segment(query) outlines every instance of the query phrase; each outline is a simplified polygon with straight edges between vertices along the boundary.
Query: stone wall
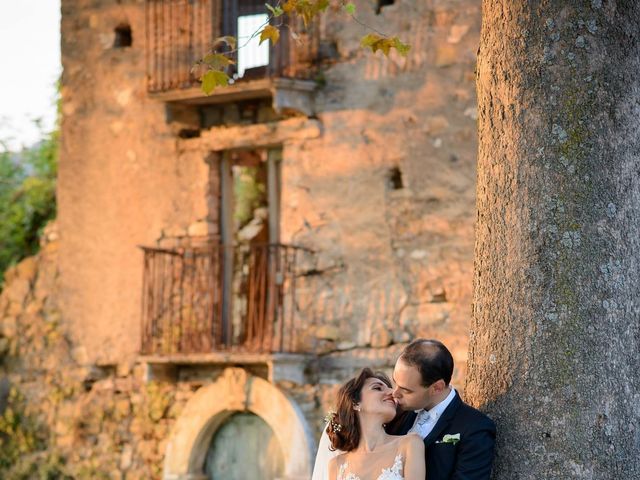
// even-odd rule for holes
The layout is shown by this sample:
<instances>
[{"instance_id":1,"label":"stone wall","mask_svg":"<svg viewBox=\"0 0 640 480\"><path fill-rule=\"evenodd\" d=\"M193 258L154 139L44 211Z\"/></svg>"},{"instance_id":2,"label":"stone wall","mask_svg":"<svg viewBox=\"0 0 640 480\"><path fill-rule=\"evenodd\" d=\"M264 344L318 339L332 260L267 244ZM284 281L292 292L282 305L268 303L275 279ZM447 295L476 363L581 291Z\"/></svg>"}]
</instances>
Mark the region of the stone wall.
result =
<instances>
[{"instance_id":1,"label":"stone wall","mask_svg":"<svg viewBox=\"0 0 640 480\"><path fill-rule=\"evenodd\" d=\"M363 365L390 370L401 347L414 337L438 337L450 347L457 364L453 382L459 389L464 383L472 285L476 139L474 71L480 24L480 1L400 0L376 13L374 2L356 1L359 18L372 26L399 35L413 46L407 59L374 56L357 46L363 29L330 11L323 21L325 57L320 73L313 117L277 115L269 105L262 105L248 127L238 106L230 105L205 114L190 107L169 106L146 95L143 0L62 0L62 123L57 230L50 229L42 253L10 270L0 300L2 373L0 407L6 407L9 388L22 393L34 440L22 455L26 466L44 463L28 460L45 456L48 462L76 478L160 478L167 439L184 406L202 386L215 382L225 365L187 369L170 380L149 381L147 368L139 356L142 255L138 247L178 237L218 234L219 185L210 153L214 145L231 145L273 134L282 148L281 240L314 249L314 261L304 264L296 299L300 347L309 355L302 382L276 380L276 385L299 405L316 438L339 385ZM133 46L115 48L114 30L125 23L131 27Z\"/></svg>"},{"instance_id":2,"label":"stone wall","mask_svg":"<svg viewBox=\"0 0 640 480\"><path fill-rule=\"evenodd\" d=\"M88 355L96 362L113 362L134 358L140 342L140 297L142 286L142 255L138 245L153 245L160 238L207 227L211 209L208 203L208 166L203 159L179 154L176 149L178 135L167 118L169 114L163 103L149 99L146 93L144 35L144 1L86 0L62 0L62 112L61 145L58 185L58 221L61 239L59 256L61 288L58 301L72 325L71 335L85 347ZM122 24L130 24L133 44L126 48L114 48L115 28Z\"/></svg>"},{"instance_id":3,"label":"stone wall","mask_svg":"<svg viewBox=\"0 0 640 480\"><path fill-rule=\"evenodd\" d=\"M407 59L368 54L358 46L362 28L332 11L323 19L323 45L330 53L321 68L315 106L317 135L299 135L282 140L282 241L308 246L319 253L313 272L299 291L298 314L303 320L307 348L320 352L370 346L377 348L418 336L437 336L451 346L463 377L471 293L476 152L474 70L480 19L479 1L399 1L376 12L370 1L355 2L361 19L372 26L399 34L413 46ZM233 135L242 136L243 113L234 105L208 113L211 129L193 124L202 113L187 107L170 107L147 96L145 82L144 1L64 0L62 5L63 61L62 109L63 115L59 189L60 264L61 286L59 302L72 325L71 333L97 363L134 359L139 347L142 257L137 245L152 245L162 238L196 232L216 234L218 226L217 181L207 165L209 139ZM130 24L134 44L126 48L114 48L115 27ZM265 108L252 121L274 126L284 118ZM180 129L200 128L195 139L182 139Z\"/></svg>"},{"instance_id":4,"label":"stone wall","mask_svg":"<svg viewBox=\"0 0 640 480\"><path fill-rule=\"evenodd\" d=\"M7 272L5 288L0 296L0 437L4 449L18 452L10 466L1 463L5 456L0 455L0 477L10 480L28 479L42 473L55 474L60 478L93 479L158 479L162 477L166 448L174 426L188 401L203 387L215 383L225 370L225 366L202 366L185 370L171 379L150 380L146 364L126 360L113 364L94 363L83 345L75 343L56 299L60 287L58 267L59 243L54 240L46 242L38 255L25 260ZM303 384L280 378L274 385L287 395L301 411L315 438L322 427L323 414L331 407L339 381L350 376L363 365L389 370L399 347L395 346L388 349L359 349L329 355L310 361L306 369ZM52 239L58 237L54 226L49 226L47 236ZM10 419L17 414L19 419L11 424Z\"/></svg>"}]
</instances>

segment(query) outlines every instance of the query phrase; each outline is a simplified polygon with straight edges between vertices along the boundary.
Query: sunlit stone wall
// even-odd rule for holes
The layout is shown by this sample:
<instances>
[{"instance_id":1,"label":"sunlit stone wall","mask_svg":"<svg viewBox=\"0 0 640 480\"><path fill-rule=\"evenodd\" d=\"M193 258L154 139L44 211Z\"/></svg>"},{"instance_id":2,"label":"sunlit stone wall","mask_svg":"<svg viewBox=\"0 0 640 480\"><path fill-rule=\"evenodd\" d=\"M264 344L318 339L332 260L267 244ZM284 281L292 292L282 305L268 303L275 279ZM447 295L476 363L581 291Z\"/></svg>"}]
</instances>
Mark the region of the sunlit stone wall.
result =
<instances>
[{"instance_id":1,"label":"sunlit stone wall","mask_svg":"<svg viewBox=\"0 0 640 480\"><path fill-rule=\"evenodd\" d=\"M382 348L418 336L437 336L450 344L463 375L470 304L474 208L475 116L474 67L480 19L479 2L414 1L385 6L378 15L370 1L357 4L360 19L373 26L399 35L413 46L407 58L374 56L358 47L362 28L333 12L323 20L323 55L328 58L321 70L315 108L321 134L295 137L284 144L281 220L282 241L307 246L319 253L314 273L299 289L298 313L305 323L305 348L324 353L358 347ZM142 260L138 245L153 244L164 236L186 235L190 232L217 233L217 188L201 151L186 148L178 133L197 113L172 109L146 95L144 1L63 1L63 145L60 164L59 197L61 300L75 336L92 360L111 363L135 357L139 341ZM121 48L114 46L116 28L124 24L131 26L132 46ZM237 109L226 109L222 125L239 124Z\"/></svg>"},{"instance_id":2,"label":"sunlit stone wall","mask_svg":"<svg viewBox=\"0 0 640 480\"><path fill-rule=\"evenodd\" d=\"M297 345L308 357L296 378L269 379L298 405L313 436L318 437L325 411L331 406L338 385L363 365L389 370L403 344L415 337L437 337L450 346L456 361L455 386L463 388L472 286L476 140L475 59L480 27L480 2L468 0L399 0L376 13L375 1L355 1L360 20L406 40L412 48L407 58L374 56L358 47L364 29L332 11L323 20L322 60L313 118L284 118L263 104L252 122L300 122L294 134L282 141L281 240L315 250L315 259L304 264L296 296ZM168 106L146 95L144 0L62 0L62 144L58 190L59 210L55 238L43 259L19 268L8 278L0 305L3 319L0 337L4 378L27 393L27 401L38 401L32 410L50 436L50 450L96 471L126 472L126 478L157 478L161 473L167 439L184 406L198 389L215 381L225 366L189 370L149 382L149 371L139 359L142 258L138 245L154 245L161 239L219 233L218 179L211 172L205 145L229 131L241 136L244 113L232 105L220 109L217 127L203 128L197 110ZM131 28L131 47L116 43L116 30L125 24ZM253 373L268 379L261 367L252 366ZM53 339L37 340L42 330Z\"/></svg>"}]
</instances>

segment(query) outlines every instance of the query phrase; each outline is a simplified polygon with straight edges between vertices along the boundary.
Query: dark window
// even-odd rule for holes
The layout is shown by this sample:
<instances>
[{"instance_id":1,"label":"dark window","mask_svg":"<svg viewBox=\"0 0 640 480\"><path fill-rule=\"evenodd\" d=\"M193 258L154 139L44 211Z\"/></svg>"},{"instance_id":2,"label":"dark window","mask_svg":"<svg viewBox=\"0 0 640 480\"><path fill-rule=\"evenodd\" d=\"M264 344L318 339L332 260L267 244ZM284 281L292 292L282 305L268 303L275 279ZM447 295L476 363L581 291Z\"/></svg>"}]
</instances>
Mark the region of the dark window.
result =
<instances>
[{"instance_id":1,"label":"dark window","mask_svg":"<svg viewBox=\"0 0 640 480\"><path fill-rule=\"evenodd\" d=\"M121 48L130 47L132 44L132 36L131 29L129 25L120 25L115 28L114 48Z\"/></svg>"},{"instance_id":2,"label":"dark window","mask_svg":"<svg viewBox=\"0 0 640 480\"><path fill-rule=\"evenodd\" d=\"M387 188L390 190L399 190L404 188L402 177L402 173L399 167L393 167L388 171L387 178Z\"/></svg>"},{"instance_id":3,"label":"dark window","mask_svg":"<svg viewBox=\"0 0 640 480\"><path fill-rule=\"evenodd\" d=\"M380 14L382 10L383 7L394 4L394 0L377 0L376 13L376 14Z\"/></svg>"}]
</instances>

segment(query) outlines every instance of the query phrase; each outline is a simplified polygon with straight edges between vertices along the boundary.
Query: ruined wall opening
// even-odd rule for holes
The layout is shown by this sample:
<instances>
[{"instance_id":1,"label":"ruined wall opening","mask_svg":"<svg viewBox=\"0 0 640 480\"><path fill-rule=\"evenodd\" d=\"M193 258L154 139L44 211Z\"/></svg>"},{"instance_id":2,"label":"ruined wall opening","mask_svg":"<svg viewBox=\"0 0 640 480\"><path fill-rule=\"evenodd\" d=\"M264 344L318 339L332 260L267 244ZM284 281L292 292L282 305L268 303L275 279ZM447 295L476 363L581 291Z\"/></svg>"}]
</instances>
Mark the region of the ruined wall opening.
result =
<instances>
[{"instance_id":1,"label":"ruined wall opening","mask_svg":"<svg viewBox=\"0 0 640 480\"><path fill-rule=\"evenodd\" d=\"M201 136L201 133L199 129L185 128L181 129L180 129L178 133L178 137L184 139L197 138Z\"/></svg>"},{"instance_id":2,"label":"ruined wall opening","mask_svg":"<svg viewBox=\"0 0 640 480\"><path fill-rule=\"evenodd\" d=\"M404 188L404 186L401 169L397 166L390 169L387 173L387 190L399 190Z\"/></svg>"},{"instance_id":3,"label":"ruined wall opening","mask_svg":"<svg viewBox=\"0 0 640 480\"><path fill-rule=\"evenodd\" d=\"M383 7L395 4L395 0L377 0L376 7L376 14L380 14L383 8Z\"/></svg>"},{"instance_id":4,"label":"ruined wall opening","mask_svg":"<svg viewBox=\"0 0 640 480\"><path fill-rule=\"evenodd\" d=\"M204 129L208 129L219 126L244 125L249 125L276 121L281 119L281 115L275 112L273 105L273 101L270 96L269 98L252 99L215 105L206 105L198 107L198 112L200 119L200 128Z\"/></svg>"},{"instance_id":5,"label":"ruined wall opening","mask_svg":"<svg viewBox=\"0 0 640 480\"><path fill-rule=\"evenodd\" d=\"M115 28L114 33L115 34L113 48L124 48L132 46L132 36L131 27L126 24L121 24Z\"/></svg>"},{"instance_id":6,"label":"ruined wall opening","mask_svg":"<svg viewBox=\"0 0 640 480\"><path fill-rule=\"evenodd\" d=\"M266 267L268 271L278 250L273 247L279 243L280 233L280 170L281 148L273 149L248 149L223 152L220 167L220 228L222 244L233 248L224 248L222 313L227 322L223 326L223 338L230 343L260 343L264 333L263 328L252 328L251 314L257 307L257 317L269 319L269 307L267 299L277 293L267 281L267 291L262 302L255 302L256 283L251 279L266 278L261 273Z\"/></svg>"}]
</instances>

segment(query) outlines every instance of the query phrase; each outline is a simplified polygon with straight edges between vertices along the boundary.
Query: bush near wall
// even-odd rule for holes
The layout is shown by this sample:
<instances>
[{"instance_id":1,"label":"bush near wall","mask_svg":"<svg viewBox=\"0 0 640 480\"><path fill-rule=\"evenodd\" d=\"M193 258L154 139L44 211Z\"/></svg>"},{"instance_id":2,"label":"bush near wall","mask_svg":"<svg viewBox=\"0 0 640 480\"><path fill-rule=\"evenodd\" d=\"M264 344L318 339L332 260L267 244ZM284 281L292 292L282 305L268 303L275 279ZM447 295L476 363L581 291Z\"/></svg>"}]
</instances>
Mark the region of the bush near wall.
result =
<instances>
[{"instance_id":1,"label":"bush near wall","mask_svg":"<svg viewBox=\"0 0 640 480\"><path fill-rule=\"evenodd\" d=\"M55 130L34 146L17 153L7 151L0 153L0 289L4 281L4 274L7 268L38 251L40 234L48 221L56 216L55 188L58 157L59 131Z\"/></svg>"}]
</instances>

